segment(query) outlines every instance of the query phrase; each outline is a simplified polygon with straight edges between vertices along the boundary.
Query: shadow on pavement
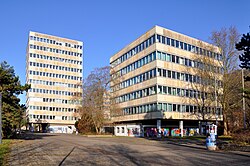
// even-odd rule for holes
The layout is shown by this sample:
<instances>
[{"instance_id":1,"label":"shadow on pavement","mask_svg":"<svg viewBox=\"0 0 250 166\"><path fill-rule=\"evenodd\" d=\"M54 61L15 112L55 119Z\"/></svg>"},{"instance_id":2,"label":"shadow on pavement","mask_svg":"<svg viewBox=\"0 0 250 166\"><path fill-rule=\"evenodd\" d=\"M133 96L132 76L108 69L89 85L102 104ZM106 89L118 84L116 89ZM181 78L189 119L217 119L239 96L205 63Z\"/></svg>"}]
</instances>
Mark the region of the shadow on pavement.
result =
<instances>
[{"instance_id":1,"label":"shadow on pavement","mask_svg":"<svg viewBox=\"0 0 250 166\"><path fill-rule=\"evenodd\" d=\"M23 133L17 135L14 139L23 140L28 140L43 139L45 137L57 136L55 135L57 134L43 133L34 133L27 131Z\"/></svg>"},{"instance_id":2,"label":"shadow on pavement","mask_svg":"<svg viewBox=\"0 0 250 166\"><path fill-rule=\"evenodd\" d=\"M153 153L156 151L146 151L142 153L139 151L130 148L124 145L99 145L97 146L87 146L89 147L83 146L75 146L63 159L60 163L59 165L113 165L121 165L119 166L128 165L147 165L150 163L163 165L169 162L169 159L168 159L161 155ZM80 154L85 154L83 155L82 155L76 159L76 158L73 157ZM72 153L73 151L74 149L74 153Z\"/></svg>"},{"instance_id":3,"label":"shadow on pavement","mask_svg":"<svg viewBox=\"0 0 250 166\"><path fill-rule=\"evenodd\" d=\"M34 134L34 136L44 138L41 136L56 136L51 138L35 141L27 141L27 144L22 144L14 150L10 161L16 165L94 165L149 165L226 165L233 164L245 165L241 163L249 163L249 157L236 155L228 153L213 152L199 149L200 148L192 149L189 147L184 147L186 144L178 146L172 144L165 140L160 141L152 141L141 138L105 138L89 138L78 136L58 134L42 134ZM236 162L234 164L230 161Z\"/></svg>"},{"instance_id":4,"label":"shadow on pavement","mask_svg":"<svg viewBox=\"0 0 250 166\"><path fill-rule=\"evenodd\" d=\"M70 157L70 155L74 150L76 147L74 146L71 151L67 154L59 164L59 166L61 166L65 160L66 160L69 155Z\"/></svg>"}]
</instances>

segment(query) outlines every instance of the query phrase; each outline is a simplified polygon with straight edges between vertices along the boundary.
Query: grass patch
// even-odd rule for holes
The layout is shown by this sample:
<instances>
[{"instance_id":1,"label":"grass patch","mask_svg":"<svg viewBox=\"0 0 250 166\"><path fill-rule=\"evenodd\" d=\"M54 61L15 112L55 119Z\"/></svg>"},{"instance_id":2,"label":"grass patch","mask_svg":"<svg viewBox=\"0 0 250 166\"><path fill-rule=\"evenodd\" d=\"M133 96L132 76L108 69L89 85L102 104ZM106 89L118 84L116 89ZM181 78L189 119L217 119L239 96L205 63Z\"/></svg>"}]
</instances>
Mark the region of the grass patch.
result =
<instances>
[{"instance_id":1,"label":"grass patch","mask_svg":"<svg viewBox=\"0 0 250 166\"><path fill-rule=\"evenodd\" d=\"M218 140L229 143L235 142L234 141L233 139L232 136L227 136L221 135L223 136L218 136Z\"/></svg>"},{"instance_id":2,"label":"grass patch","mask_svg":"<svg viewBox=\"0 0 250 166\"><path fill-rule=\"evenodd\" d=\"M4 165L8 164L6 162L6 160L10 151L10 148L11 140L4 140L6 139L2 140L2 144L0 144L0 165Z\"/></svg>"}]
</instances>

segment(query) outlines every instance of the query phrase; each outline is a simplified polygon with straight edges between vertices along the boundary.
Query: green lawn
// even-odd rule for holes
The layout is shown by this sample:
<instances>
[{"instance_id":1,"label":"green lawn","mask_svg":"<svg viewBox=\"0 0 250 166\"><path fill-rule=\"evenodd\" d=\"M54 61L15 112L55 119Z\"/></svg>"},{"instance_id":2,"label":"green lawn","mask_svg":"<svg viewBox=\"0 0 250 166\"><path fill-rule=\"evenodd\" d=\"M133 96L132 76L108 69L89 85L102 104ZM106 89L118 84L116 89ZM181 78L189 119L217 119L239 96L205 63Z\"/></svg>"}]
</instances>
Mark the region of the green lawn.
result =
<instances>
[{"instance_id":1,"label":"green lawn","mask_svg":"<svg viewBox=\"0 0 250 166\"><path fill-rule=\"evenodd\" d=\"M6 158L10 150L10 148L11 140L3 140L1 145L0 143L0 166L5 165L6 165Z\"/></svg>"}]
</instances>

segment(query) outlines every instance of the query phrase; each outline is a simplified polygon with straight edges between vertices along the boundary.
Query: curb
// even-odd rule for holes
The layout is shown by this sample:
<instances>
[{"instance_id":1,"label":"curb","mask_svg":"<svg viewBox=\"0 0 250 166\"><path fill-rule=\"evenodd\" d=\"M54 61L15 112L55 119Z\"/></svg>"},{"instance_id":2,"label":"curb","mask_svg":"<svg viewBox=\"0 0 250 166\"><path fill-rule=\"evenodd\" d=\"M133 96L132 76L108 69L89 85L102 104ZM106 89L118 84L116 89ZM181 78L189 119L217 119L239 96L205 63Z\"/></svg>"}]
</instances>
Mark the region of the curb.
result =
<instances>
[{"instance_id":1,"label":"curb","mask_svg":"<svg viewBox=\"0 0 250 166\"><path fill-rule=\"evenodd\" d=\"M250 152L236 151L228 151L229 153L238 155L243 156L250 157Z\"/></svg>"}]
</instances>

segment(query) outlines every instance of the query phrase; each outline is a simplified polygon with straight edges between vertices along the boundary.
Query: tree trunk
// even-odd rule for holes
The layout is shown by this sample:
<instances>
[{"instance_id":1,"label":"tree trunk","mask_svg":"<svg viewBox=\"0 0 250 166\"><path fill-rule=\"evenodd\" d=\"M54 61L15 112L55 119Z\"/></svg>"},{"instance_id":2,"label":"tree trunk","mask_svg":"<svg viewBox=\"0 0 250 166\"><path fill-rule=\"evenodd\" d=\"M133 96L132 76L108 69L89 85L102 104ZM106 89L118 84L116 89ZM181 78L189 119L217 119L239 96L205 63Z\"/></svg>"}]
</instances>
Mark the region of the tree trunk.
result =
<instances>
[{"instance_id":1,"label":"tree trunk","mask_svg":"<svg viewBox=\"0 0 250 166\"><path fill-rule=\"evenodd\" d=\"M99 127L95 126L96 133L99 134L98 129L98 128Z\"/></svg>"},{"instance_id":2,"label":"tree trunk","mask_svg":"<svg viewBox=\"0 0 250 166\"><path fill-rule=\"evenodd\" d=\"M228 135L228 126L226 117L223 113L223 123L224 129L223 133L224 135Z\"/></svg>"}]
</instances>

